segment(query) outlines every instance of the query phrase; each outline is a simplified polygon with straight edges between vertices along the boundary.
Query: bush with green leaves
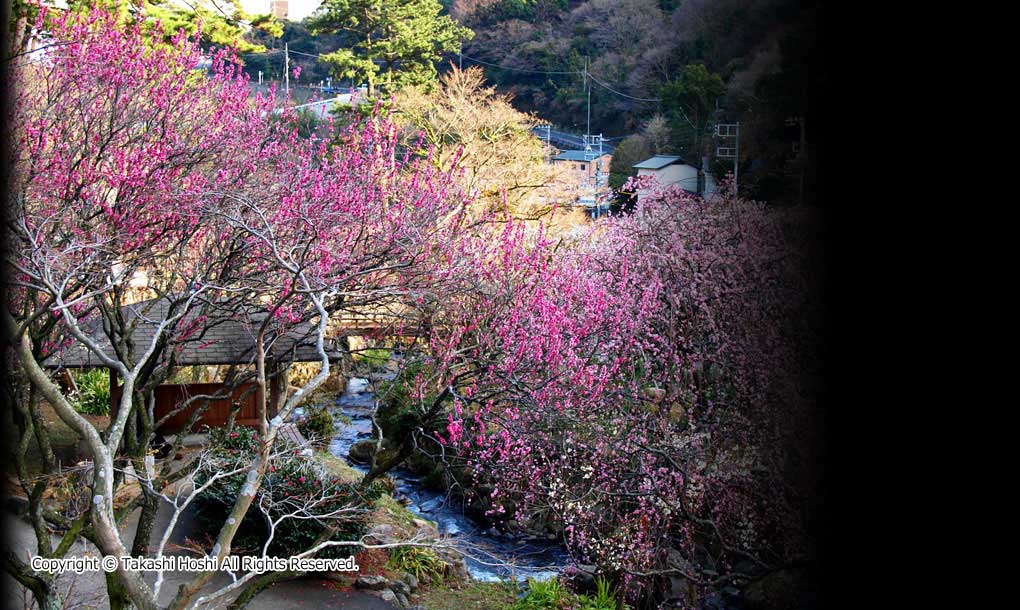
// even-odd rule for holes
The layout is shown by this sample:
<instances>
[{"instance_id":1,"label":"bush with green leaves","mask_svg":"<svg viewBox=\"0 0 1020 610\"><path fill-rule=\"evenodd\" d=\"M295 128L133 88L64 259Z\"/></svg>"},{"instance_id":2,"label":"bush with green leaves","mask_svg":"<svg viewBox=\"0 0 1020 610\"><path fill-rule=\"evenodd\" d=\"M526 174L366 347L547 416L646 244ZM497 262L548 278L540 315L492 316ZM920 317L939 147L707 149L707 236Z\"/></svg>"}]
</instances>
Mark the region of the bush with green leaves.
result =
<instances>
[{"instance_id":1,"label":"bush with green leaves","mask_svg":"<svg viewBox=\"0 0 1020 610\"><path fill-rule=\"evenodd\" d=\"M566 610L570 608L573 595L562 586L559 581L554 578L547 580L528 579L528 592L516 602L512 610L547 610L558 609Z\"/></svg>"},{"instance_id":2,"label":"bush with green leaves","mask_svg":"<svg viewBox=\"0 0 1020 610\"><path fill-rule=\"evenodd\" d=\"M422 370L423 366L420 361L407 362L393 380L381 382L379 386L378 396L381 402L378 412L378 420L386 438L397 439L409 438L414 431L423 425L421 411L410 391L416 378ZM423 400L424 404L428 404L435 398L435 394L429 394Z\"/></svg>"},{"instance_id":3,"label":"bush with green leaves","mask_svg":"<svg viewBox=\"0 0 1020 610\"><path fill-rule=\"evenodd\" d=\"M617 601L618 595L618 591L610 585L609 581L602 577L596 577L596 592L594 596L582 595L578 596L581 610L617 610L618 606ZM629 607L625 603L620 610L629 610Z\"/></svg>"},{"instance_id":4,"label":"bush with green leaves","mask_svg":"<svg viewBox=\"0 0 1020 610\"><path fill-rule=\"evenodd\" d=\"M389 563L392 568L413 574L419 581L436 583L440 581L445 573L446 565L442 559L432 549L421 547L396 547L390 551Z\"/></svg>"},{"instance_id":5,"label":"bush with green leaves","mask_svg":"<svg viewBox=\"0 0 1020 610\"><path fill-rule=\"evenodd\" d=\"M108 415L110 411L110 380L107 371L103 369L92 369L85 371L71 373L77 389L71 396L71 403L78 412L91 415Z\"/></svg>"},{"instance_id":6,"label":"bush with green leaves","mask_svg":"<svg viewBox=\"0 0 1020 610\"><path fill-rule=\"evenodd\" d=\"M606 579L599 576L596 580L596 591L595 595L574 594L561 585L557 579L541 580L528 579L528 592L516 602L510 610L629 610L629 606L620 607L617 602L617 592Z\"/></svg>"},{"instance_id":7,"label":"bush with green leaves","mask_svg":"<svg viewBox=\"0 0 1020 610\"><path fill-rule=\"evenodd\" d=\"M275 520L285 515L295 515L279 521L268 549L269 556L285 557L295 555L311 548L320 537L336 541L354 541L364 535L369 524L368 516L383 491L382 484L374 484L363 490L355 483L342 481L314 458L302 455L301 448L293 445L283 438L278 438L263 481L250 510L242 522L234 539L235 550L239 554L260 552L269 534L267 518ZM207 468L196 473L196 484L201 485L208 481L214 471L230 470L251 462L259 450L260 442L257 432L245 427L232 430L216 429L210 430L212 455ZM210 531L218 531L245 483L244 472L218 481L196 499L196 513L201 523ZM356 547L337 546L324 549L315 555L321 557L345 557L355 553Z\"/></svg>"},{"instance_id":8,"label":"bush with green leaves","mask_svg":"<svg viewBox=\"0 0 1020 610\"><path fill-rule=\"evenodd\" d=\"M319 406L308 407L304 417L298 421L297 426L300 433L313 444L321 446L330 442L335 434L335 419L328 409L326 405L317 405Z\"/></svg>"}]
</instances>

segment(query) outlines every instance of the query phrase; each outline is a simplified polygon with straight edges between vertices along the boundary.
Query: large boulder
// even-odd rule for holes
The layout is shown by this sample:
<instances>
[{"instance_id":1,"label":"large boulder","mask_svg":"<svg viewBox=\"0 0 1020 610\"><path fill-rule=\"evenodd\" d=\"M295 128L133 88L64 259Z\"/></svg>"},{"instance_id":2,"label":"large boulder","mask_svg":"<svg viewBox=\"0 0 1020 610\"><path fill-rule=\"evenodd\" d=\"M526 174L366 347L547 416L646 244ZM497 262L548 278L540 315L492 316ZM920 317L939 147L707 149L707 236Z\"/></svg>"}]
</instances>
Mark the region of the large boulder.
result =
<instances>
[{"instance_id":1,"label":"large boulder","mask_svg":"<svg viewBox=\"0 0 1020 610\"><path fill-rule=\"evenodd\" d=\"M390 582L390 589L399 594L406 596L410 594L411 590L408 584L401 580L394 580Z\"/></svg>"},{"instance_id":2,"label":"large boulder","mask_svg":"<svg viewBox=\"0 0 1020 610\"><path fill-rule=\"evenodd\" d=\"M419 586L419 582L416 576L408 572L404 572L400 577L403 582L407 585L411 593L417 592Z\"/></svg>"},{"instance_id":3,"label":"large boulder","mask_svg":"<svg viewBox=\"0 0 1020 610\"><path fill-rule=\"evenodd\" d=\"M366 439L354 443L351 447L348 455L353 462L364 464L370 464L376 450L376 440Z\"/></svg>"},{"instance_id":4,"label":"large boulder","mask_svg":"<svg viewBox=\"0 0 1020 610\"><path fill-rule=\"evenodd\" d=\"M388 581L384 576L378 575L363 575L358 578L355 584L356 588L376 591L380 591L386 589L388 585Z\"/></svg>"},{"instance_id":5,"label":"large boulder","mask_svg":"<svg viewBox=\"0 0 1020 610\"><path fill-rule=\"evenodd\" d=\"M368 533L367 537L372 539L377 544L387 544L395 542L394 531L394 525L383 523L374 526Z\"/></svg>"},{"instance_id":6,"label":"large boulder","mask_svg":"<svg viewBox=\"0 0 1020 610\"><path fill-rule=\"evenodd\" d=\"M596 584L597 566L593 565L577 564L577 565L568 567L564 572L565 577L571 585L573 590L577 592L586 594L595 592L597 588Z\"/></svg>"},{"instance_id":7,"label":"large boulder","mask_svg":"<svg viewBox=\"0 0 1020 610\"><path fill-rule=\"evenodd\" d=\"M447 574L457 579L464 580L470 579L470 574L463 556L459 551L451 548L440 548L435 550L439 557L445 564Z\"/></svg>"},{"instance_id":8,"label":"large boulder","mask_svg":"<svg viewBox=\"0 0 1020 610\"><path fill-rule=\"evenodd\" d=\"M334 582L341 586L351 586L355 584L356 580L356 575L350 572L325 572L320 575L325 579Z\"/></svg>"},{"instance_id":9,"label":"large boulder","mask_svg":"<svg viewBox=\"0 0 1020 610\"><path fill-rule=\"evenodd\" d=\"M437 528L430 522L422 519L414 518L412 522L416 528L418 534L430 539L436 539L439 535Z\"/></svg>"}]
</instances>

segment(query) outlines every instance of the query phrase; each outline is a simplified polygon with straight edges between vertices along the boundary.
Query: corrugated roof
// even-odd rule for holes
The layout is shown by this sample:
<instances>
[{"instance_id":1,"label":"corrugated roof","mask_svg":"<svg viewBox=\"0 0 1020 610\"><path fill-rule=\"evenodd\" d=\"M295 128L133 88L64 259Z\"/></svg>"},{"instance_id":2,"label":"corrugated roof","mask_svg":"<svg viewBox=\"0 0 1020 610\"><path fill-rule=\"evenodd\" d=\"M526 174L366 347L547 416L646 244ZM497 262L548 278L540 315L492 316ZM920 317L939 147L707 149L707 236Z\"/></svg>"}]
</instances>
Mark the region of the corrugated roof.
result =
<instances>
[{"instance_id":1,"label":"corrugated roof","mask_svg":"<svg viewBox=\"0 0 1020 610\"><path fill-rule=\"evenodd\" d=\"M610 154L606 152L600 154L596 151L586 150L567 150L561 152L552 159L555 160L559 160L580 161L589 162L602 156Z\"/></svg>"},{"instance_id":2,"label":"corrugated roof","mask_svg":"<svg viewBox=\"0 0 1020 610\"><path fill-rule=\"evenodd\" d=\"M217 309L215 304L207 303L191 310L178 325L178 329L194 328L190 335L167 346L162 355L162 362L167 359L171 351L176 352L175 364L179 366L244 364L253 363L256 331L268 314L264 308L252 306L241 312L231 309ZM278 328L270 328L266 342L271 346L268 356L295 362L317 361L320 357L315 347L316 323L305 322L296 325L277 339ZM123 306L120 311L127 320L138 319L133 335L135 350L142 351L148 347L160 322L168 316L171 299L161 298ZM62 352L49 357L43 364L52 368L61 367L72 368L105 366L94 353L80 344L75 344ZM106 355L113 357L114 352L109 340L99 323L94 323L89 333ZM340 357L341 351L327 344L327 352L332 360ZM174 339L184 334L179 329Z\"/></svg>"},{"instance_id":3,"label":"corrugated roof","mask_svg":"<svg viewBox=\"0 0 1020 610\"><path fill-rule=\"evenodd\" d=\"M657 155L631 166L636 169L659 169L678 162L686 164L686 161L679 156L663 155Z\"/></svg>"}]
</instances>

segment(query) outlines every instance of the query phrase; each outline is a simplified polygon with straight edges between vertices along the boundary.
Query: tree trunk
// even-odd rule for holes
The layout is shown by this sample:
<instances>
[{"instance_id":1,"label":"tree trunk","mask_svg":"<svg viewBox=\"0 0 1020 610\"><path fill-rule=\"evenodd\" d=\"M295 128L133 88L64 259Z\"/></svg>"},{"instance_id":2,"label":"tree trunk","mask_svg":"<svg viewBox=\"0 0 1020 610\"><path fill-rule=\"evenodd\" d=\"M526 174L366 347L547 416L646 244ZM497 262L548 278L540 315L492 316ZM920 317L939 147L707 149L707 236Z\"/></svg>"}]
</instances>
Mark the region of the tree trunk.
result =
<instances>
[{"instance_id":1,"label":"tree trunk","mask_svg":"<svg viewBox=\"0 0 1020 610\"><path fill-rule=\"evenodd\" d=\"M412 445L407 442L402 442L396 455L380 463L378 460L378 451L373 459L373 462L369 472L365 474L360 485L364 488L371 484L373 481L399 465L410 455Z\"/></svg>"},{"instance_id":2,"label":"tree trunk","mask_svg":"<svg viewBox=\"0 0 1020 610\"><path fill-rule=\"evenodd\" d=\"M127 610L132 608L131 600L126 589L123 585L115 572L105 572L110 610Z\"/></svg>"},{"instance_id":3,"label":"tree trunk","mask_svg":"<svg viewBox=\"0 0 1020 610\"><path fill-rule=\"evenodd\" d=\"M255 578L231 604L227 610L243 610L254 597L268 587L273 584L299 576L302 573L287 571L282 572L271 572Z\"/></svg>"},{"instance_id":4,"label":"tree trunk","mask_svg":"<svg viewBox=\"0 0 1020 610\"><path fill-rule=\"evenodd\" d=\"M152 532L159 506L159 496L150 493L143 484L142 489L145 496L135 535L131 552L131 555L135 557L145 557L149 555L149 548Z\"/></svg>"}]
</instances>

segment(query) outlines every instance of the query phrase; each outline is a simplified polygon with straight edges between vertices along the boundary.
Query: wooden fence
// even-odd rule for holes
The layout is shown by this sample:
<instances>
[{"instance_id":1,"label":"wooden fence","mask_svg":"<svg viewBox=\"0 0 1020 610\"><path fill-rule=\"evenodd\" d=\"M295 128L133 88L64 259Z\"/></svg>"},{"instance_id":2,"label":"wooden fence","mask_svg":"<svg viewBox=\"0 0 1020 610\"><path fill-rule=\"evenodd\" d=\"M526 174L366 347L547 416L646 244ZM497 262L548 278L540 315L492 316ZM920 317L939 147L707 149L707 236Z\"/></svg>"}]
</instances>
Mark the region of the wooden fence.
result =
<instances>
[{"instance_id":1,"label":"wooden fence","mask_svg":"<svg viewBox=\"0 0 1020 610\"><path fill-rule=\"evenodd\" d=\"M224 426L233 405L238 404L240 409L235 418L236 423L243 426L258 426L257 409L259 391L255 383L249 382L234 389L230 397L215 400L197 399L191 405L172 416L158 431L162 433L175 433L182 430L195 409L209 405L191 430L198 431L205 425L212 427ZM168 384L157 386L155 393L155 402L154 415L157 422L192 397L202 395L213 395L224 391L224 383L192 383L190 384ZM111 401L113 405L118 404L121 387L111 388Z\"/></svg>"}]
</instances>

